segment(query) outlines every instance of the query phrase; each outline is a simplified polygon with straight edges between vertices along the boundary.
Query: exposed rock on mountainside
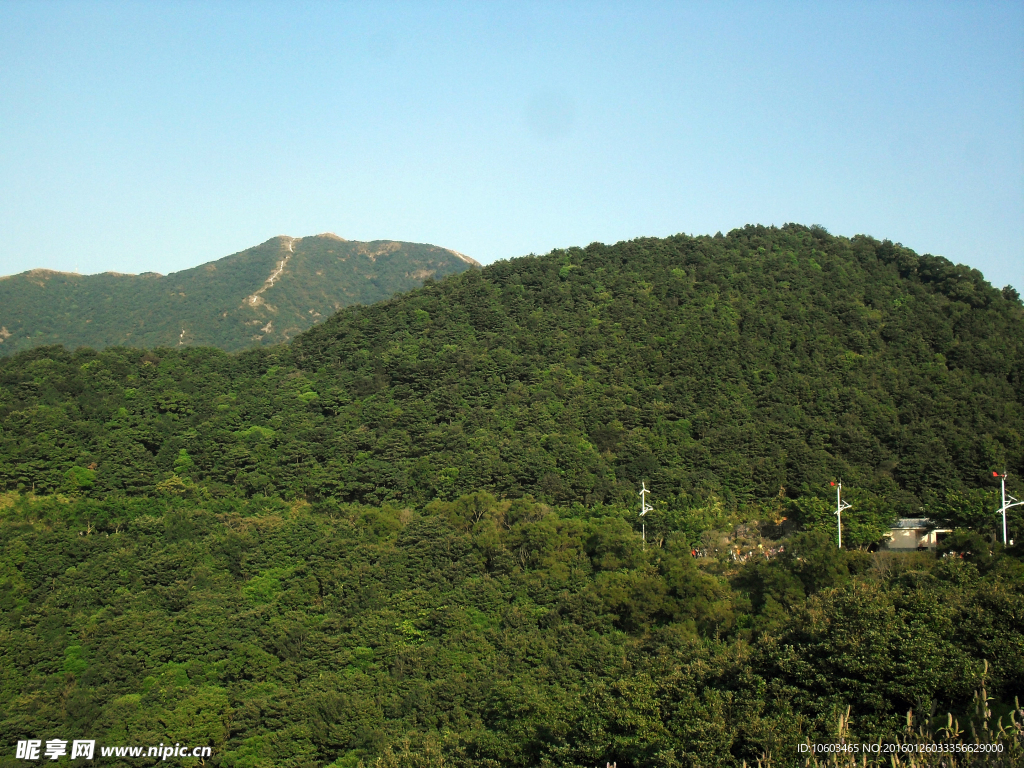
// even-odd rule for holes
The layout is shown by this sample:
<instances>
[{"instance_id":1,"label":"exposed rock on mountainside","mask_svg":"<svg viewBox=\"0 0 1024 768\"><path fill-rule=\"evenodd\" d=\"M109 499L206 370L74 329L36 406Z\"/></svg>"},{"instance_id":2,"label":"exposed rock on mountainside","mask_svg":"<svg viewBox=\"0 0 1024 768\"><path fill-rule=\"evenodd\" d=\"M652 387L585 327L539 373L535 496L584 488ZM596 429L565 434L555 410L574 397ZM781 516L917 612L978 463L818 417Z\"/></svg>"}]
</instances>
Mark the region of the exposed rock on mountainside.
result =
<instances>
[{"instance_id":1,"label":"exposed rock on mountainside","mask_svg":"<svg viewBox=\"0 0 1024 768\"><path fill-rule=\"evenodd\" d=\"M428 278L441 278L478 264L462 254L431 245L389 241L356 242L328 233L300 239L281 235L253 248L204 265L165 276L150 272L135 276L111 272L90 276L39 269L0 279L0 356L49 343L98 348L120 345L148 347L209 345L232 351L251 346L284 342L347 305L373 303L417 286Z\"/></svg>"}]
</instances>

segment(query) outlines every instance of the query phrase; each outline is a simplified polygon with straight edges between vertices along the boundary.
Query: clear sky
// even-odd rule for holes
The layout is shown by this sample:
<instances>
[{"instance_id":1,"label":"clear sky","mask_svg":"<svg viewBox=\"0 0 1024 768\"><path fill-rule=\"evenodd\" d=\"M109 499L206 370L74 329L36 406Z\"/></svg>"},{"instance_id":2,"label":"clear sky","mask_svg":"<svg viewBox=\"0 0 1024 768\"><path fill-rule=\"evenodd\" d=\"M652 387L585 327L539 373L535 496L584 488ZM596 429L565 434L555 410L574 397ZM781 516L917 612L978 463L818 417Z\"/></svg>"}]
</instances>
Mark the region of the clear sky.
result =
<instances>
[{"instance_id":1,"label":"clear sky","mask_svg":"<svg viewBox=\"0 0 1024 768\"><path fill-rule=\"evenodd\" d=\"M171 272L228 255L282 233L297 236L332 231L348 239L397 239L443 245L487 262L560 247L676 233L715 233L748 224L820 223L836 235L870 234L980 268L991 282L1024 290L1024 2L664 3L611 2L469 3L28 2L0 0L0 275L41 267L72 271Z\"/></svg>"}]
</instances>

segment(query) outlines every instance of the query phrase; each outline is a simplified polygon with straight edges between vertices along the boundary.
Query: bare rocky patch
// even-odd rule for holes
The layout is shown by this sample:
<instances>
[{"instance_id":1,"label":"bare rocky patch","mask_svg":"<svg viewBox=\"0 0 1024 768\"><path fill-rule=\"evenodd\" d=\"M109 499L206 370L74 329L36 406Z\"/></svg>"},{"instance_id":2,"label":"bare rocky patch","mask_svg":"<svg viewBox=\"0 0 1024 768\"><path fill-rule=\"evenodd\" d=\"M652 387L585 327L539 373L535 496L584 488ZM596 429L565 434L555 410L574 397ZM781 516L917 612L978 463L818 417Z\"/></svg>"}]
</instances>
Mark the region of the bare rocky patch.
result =
<instances>
[{"instance_id":1,"label":"bare rocky patch","mask_svg":"<svg viewBox=\"0 0 1024 768\"><path fill-rule=\"evenodd\" d=\"M262 287L245 299L244 305L254 307L264 303L261 294L273 286L284 271L289 260L294 253L293 246L302 238L287 238L284 245L287 253L264 283Z\"/></svg>"}]
</instances>

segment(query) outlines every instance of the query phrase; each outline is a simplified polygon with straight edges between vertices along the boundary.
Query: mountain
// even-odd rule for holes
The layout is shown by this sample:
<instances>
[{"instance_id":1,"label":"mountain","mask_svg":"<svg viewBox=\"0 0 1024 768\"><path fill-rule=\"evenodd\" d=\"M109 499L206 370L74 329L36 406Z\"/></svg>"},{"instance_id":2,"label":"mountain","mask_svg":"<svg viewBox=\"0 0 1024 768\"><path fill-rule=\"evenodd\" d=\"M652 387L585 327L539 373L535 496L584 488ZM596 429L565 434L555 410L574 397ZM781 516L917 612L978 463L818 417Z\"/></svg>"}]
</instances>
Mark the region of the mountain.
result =
<instances>
[{"instance_id":1,"label":"mountain","mask_svg":"<svg viewBox=\"0 0 1024 768\"><path fill-rule=\"evenodd\" d=\"M0 279L0 356L46 344L96 348L125 345L149 348L204 345L231 351L286 341L348 305L373 303L422 284L426 278L441 278L478 264L464 255L435 246L391 241L355 242L324 234L305 238L275 237L263 244L213 262L165 276L152 273L133 275L110 273L87 276L39 269Z\"/></svg>"},{"instance_id":2,"label":"mountain","mask_svg":"<svg viewBox=\"0 0 1024 768\"><path fill-rule=\"evenodd\" d=\"M717 497L729 506L804 503L803 515L827 520L827 483L842 477L869 516L849 524L851 540L872 540L896 511L910 514L927 505L971 508L970 494L989 488L993 466L1024 472L1024 311L1018 298L989 286L977 271L869 237L843 238L793 225L781 229L749 228L714 237L672 237L575 248L498 263L374 304L346 308L284 345L268 346L236 356L172 346L156 355L128 349L100 353L47 348L0 360L0 484L9 489L60 490L71 467L96 464L95 492L149 492L173 473L181 450L190 457L189 478L222 492L417 504L483 489L510 498L526 493L555 504L629 503L641 478L652 482L663 501L679 511ZM232 311L287 314L274 286ZM265 268L291 243L273 240ZM208 272L228 275L237 259Z\"/></svg>"},{"instance_id":3,"label":"mountain","mask_svg":"<svg viewBox=\"0 0 1024 768\"><path fill-rule=\"evenodd\" d=\"M551 766L778 766L834 764L835 752L805 754L806 745L894 745L923 766L973 751L1006 766L1024 762L1023 710L1014 701L1024 688L1024 520L1015 507L1008 518L1017 547L994 544L998 468L1008 470L1008 492L1024 494L1024 307L1013 290L995 290L977 271L882 240L789 225L564 249L469 270L377 303L346 307L289 342L230 353L208 347L76 349L45 345L0 360L0 743L87 737L102 748L168 744L210 747L209 766L344 768ZM945 555L866 551L898 514L925 515L961 529L944 541ZM836 547L835 482L843 479L843 549ZM651 489L650 512L639 518L639 482ZM863 753L856 764L881 766L891 755Z\"/></svg>"}]
</instances>

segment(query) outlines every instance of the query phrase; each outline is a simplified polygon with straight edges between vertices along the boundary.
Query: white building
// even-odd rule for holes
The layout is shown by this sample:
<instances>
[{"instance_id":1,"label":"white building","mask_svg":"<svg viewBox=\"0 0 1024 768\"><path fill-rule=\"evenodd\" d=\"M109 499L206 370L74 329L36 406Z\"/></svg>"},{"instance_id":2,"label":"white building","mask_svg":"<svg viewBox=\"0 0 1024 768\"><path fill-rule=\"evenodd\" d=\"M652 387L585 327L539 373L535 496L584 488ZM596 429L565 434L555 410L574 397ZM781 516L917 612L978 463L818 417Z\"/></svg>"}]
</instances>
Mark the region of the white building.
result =
<instances>
[{"instance_id":1,"label":"white building","mask_svg":"<svg viewBox=\"0 0 1024 768\"><path fill-rule=\"evenodd\" d=\"M886 549L891 550L925 550L934 551L946 533L950 533L952 529L946 529L936 528L934 523L930 519L924 518L899 518L886 536Z\"/></svg>"}]
</instances>

